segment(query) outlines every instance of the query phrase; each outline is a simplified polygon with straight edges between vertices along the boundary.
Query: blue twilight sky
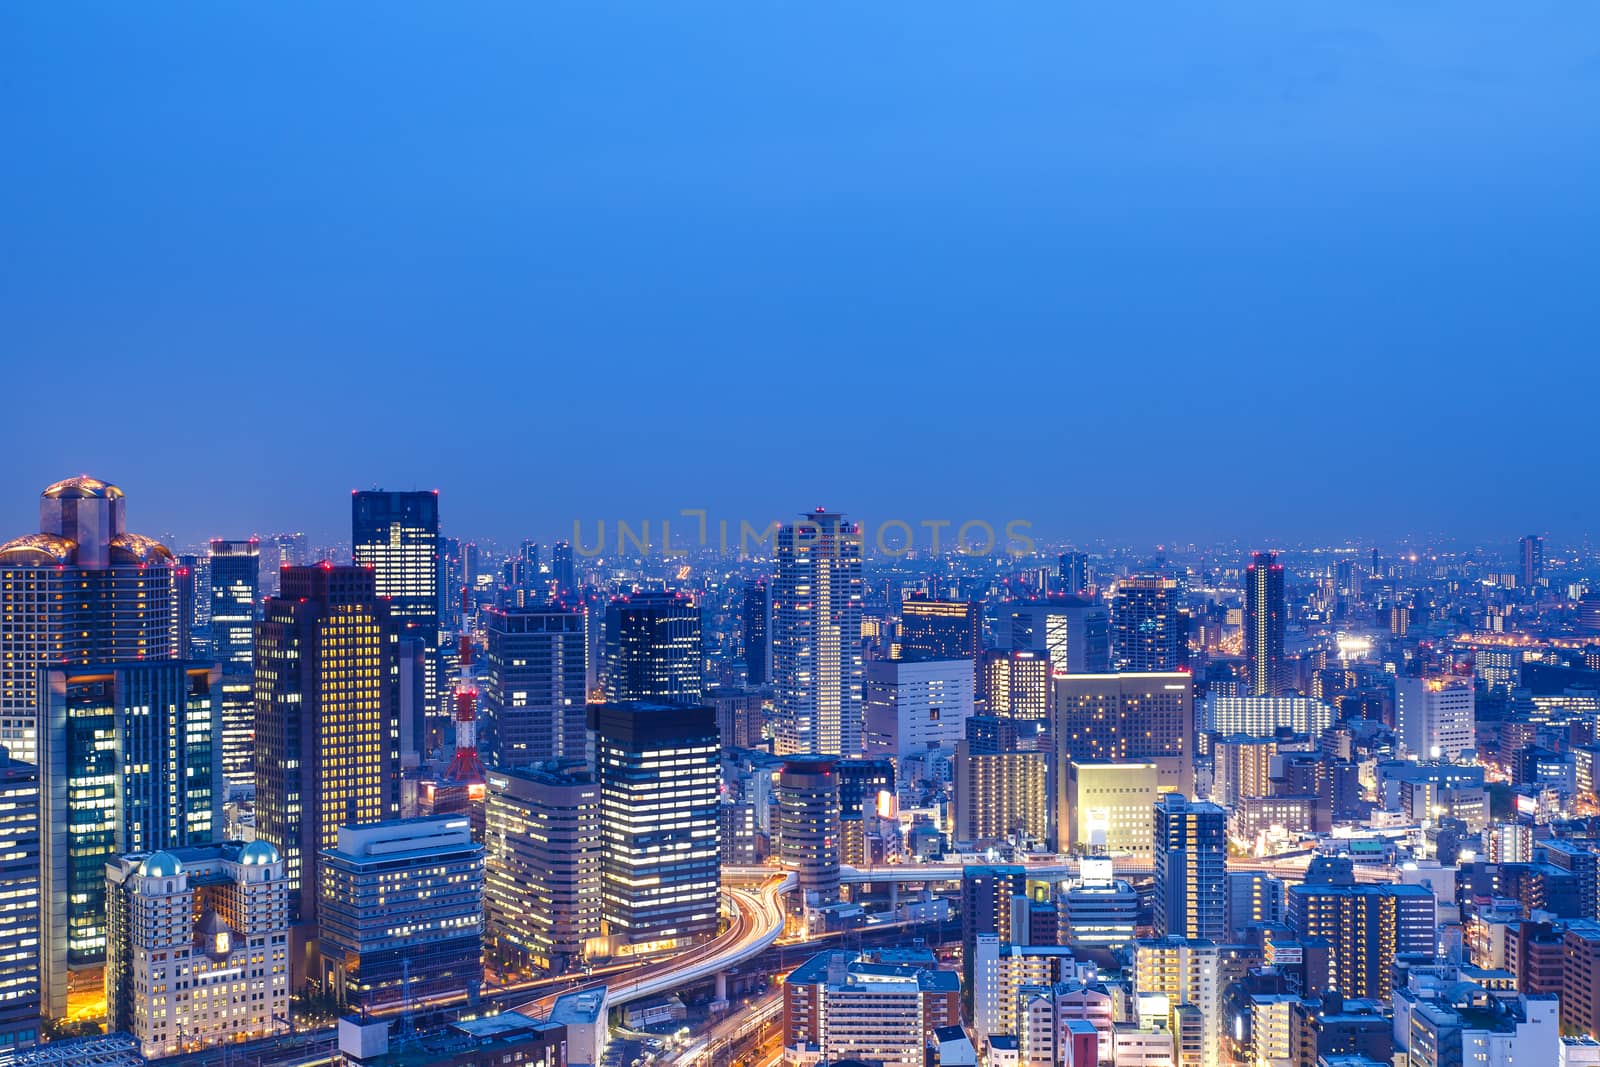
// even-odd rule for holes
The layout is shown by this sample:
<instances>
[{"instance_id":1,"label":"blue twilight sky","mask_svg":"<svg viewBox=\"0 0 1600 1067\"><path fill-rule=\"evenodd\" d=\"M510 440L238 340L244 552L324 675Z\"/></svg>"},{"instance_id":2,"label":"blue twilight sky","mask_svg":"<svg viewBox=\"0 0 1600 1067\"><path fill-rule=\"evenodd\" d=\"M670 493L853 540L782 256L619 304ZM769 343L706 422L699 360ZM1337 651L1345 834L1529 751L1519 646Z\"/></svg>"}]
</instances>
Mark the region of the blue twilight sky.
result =
<instances>
[{"instance_id":1,"label":"blue twilight sky","mask_svg":"<svg viewBox=\"0 0 1600 1067\"><path fill-rule=\"evenodd\" d=\"M1025 518L1057 537L1289 539L1446 532L1506 539L1531 529L1574 535L1599 527L1594 412L1600 353L1600 5L1591 0L1260 2L519 0L514 3L12 3L0 8L0 344L5 386L0 527L33 529L36 492L52 478L85 469L123 485L135 529L190 537L292 528L346 535L351 487L440 487L445 526L473 537L559 536L574 519L660 517L690 506L757 520L822 503L872 518Z\"/></svg>"}]
</instances>

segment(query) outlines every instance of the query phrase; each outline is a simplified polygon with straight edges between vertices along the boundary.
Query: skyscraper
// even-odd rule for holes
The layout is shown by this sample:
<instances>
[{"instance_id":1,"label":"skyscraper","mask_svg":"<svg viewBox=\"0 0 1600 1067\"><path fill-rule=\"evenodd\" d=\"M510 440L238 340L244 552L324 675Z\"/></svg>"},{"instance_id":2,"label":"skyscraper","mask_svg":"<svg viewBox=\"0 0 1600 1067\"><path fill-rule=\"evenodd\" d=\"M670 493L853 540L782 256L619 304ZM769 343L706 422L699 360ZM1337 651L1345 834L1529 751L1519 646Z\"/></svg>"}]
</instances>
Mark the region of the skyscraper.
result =
<instances>
[{"instance_id":1,"label":"skyscraper","mask_svg":"<svg viewBox=\"0 0 1600 1067\"><path fill-rule=\"evenodd\" d=\"M1464 751L1475 749L1475 686L1471 676L1399 677L1395 683L1395 731L1404 751L1420 759L1458 760Z\"/></svg>"},{"instance_id":2,"label":"skyscraper","mask_svg":"<svg viewBox=\"0 0 1600 1067\"><path fill-rule=\"evenodd\" d=\"M1116 654L1121 669L1135 672L1177 670L1185 661L1179 611L1180 592L1176 579L1155 575L1133 575L1118 581L1114 601L1114 619Z\"/></svg>"},{"instance_id":3,"label":"skyscraper","mask_svg":"<svg viewBox=\"0 0 1600 1067\"><path fill-rule=\"evenodd\" d=\"M920 596L906 598L902 603L900 636L901 654L904 658L954 659L965 658L974 661L982 647L982 607L979 602L941 600Z\"/></svg>"},{"instance_id":4,"label":"skyscraper","mask_svg":"<svg viewBox=\"0 0 1600 1067\"><path fill-rule=\"evenodd\" d=\"M83 474L46 487L40 498L40 532L16 538L0 547L0 743L25 762L38 762L39 671L42 667L174 658L178 626L174 560L170 550L153 539L125 530L125 494L115 486Z\"/></svg>"},{"instance_id":5,"label":"skyscraper","mask_svg":"<svg viewBox=\"0 0 1600 1067\"><path fill-rule=\"evenodd\" d=\"M1422 954L1432 958L1436 950L1436 908L1434 894L1426 887L1414 884L1374 885L1307 883L1288 887L1287 923L1300 939L1323 938L1329 943L1329 984L1347 997L1387 1000L1393 992L1392 973L1396 955Z\"/></svg>"},{"instance_id":6,"label":"skyscraper","mask_svg":"<svg viewBox=\"0 0 1600 1067\"><path fill-rule=\"evenodd\" d=\"M1525 588L1532 588L1539 583L1543 576L1543 538L1537 535L1530 534L1519 539L1519 570L1520 584Z\"/></svg>"},{"instance_id":7,"label":"skyscraper","mask_svg":"<svg viewBox=\"0 0 1600 1067\"><path fill-rule=\"evenodd\" d=\"M484 732L483 757L490 767L507 768L564 757L583 757L586 750L587 615L584 608L549 607L489 608L482 613L486 628L486 670L483 705Z\"/></svg>"},{"instance_id":8,"label":"skyscraper","mask_svg":"<svg viewBox=\"0 0 1600 1067\"><path fill-rule=\"evenodd\" d=\"M429 667L424 678L424 697L428 716L438 716L441 731L448 733L451 712L448 681L440 655L439 552L438 491L355 491L352 498L352 545L354 564L373 569L377 597L387 598L394 623L406 634L420 636L427 650Z\"/></svg>"},{"instance_id":9,"label":"skyscraper","mask_svg":"<svg viewBox=\"0 0 1600 1067\"><path fill-rule=\"evenodd\" d=\"M978 698L983 701L984 715L1042 721L1048 717L1051 704L1052 666L1049 656L1043 652L989 649L980 656Z\"/></svg>"},{"instance_id":10,"label":"skyscraper","mask_svg":"<svg viewBox=\"0 0 1600 1067\"><path fill-rule=\"evenodd\" d=\"M776 749L780 755L860 753L865 675L861 641L862 572L860 526L821 508L797 522L780 527L777 537L777 574L773 590L772 648L776 714Z\"/></svg>"},{"instance_id":11,"label":"skyscraper","mask_svg":"<svg viewBox=\"0 0 1600 1067\"><path fill-rule=\"evenodd\" d=\"M503 968L533 967L559 974L579 966L595 949L601 934L601 835L599 787L590 771L581 763L562 761L514 771L490 770L486 811L486 877L485 890L486 946Z\"/></svg>"},{"instance_id":12,"label":"skyscraper","mask_svg":"<svg viewBox=\"0 0 1600 1067\"><path fill-rule=\"evenodd\" d=\"M176 625L174 637L174 648L178 658L203 658L198 650L201 646L195 640L196 624L200 616L200 609L197 603L200 566L196 556L187 554L177 557L174 573L174 593L176 605Z\"/></svg>"},{"instance_id":13,"label":"skyscraper","mask_svg":"<svg viewBox=\"0 0 1600 1067\"><path fill-rule=\"evenodd\" d=\"M770 639L771 595L768 582L764 578L746 582L742 610L742 643L747 669L747 679L750 686L765 686L770 678L771 643Z\"/></svg>"},{"instance_id":14,"label":"skyscraper","mask_svg":"<svg viewBox=\"0 0 1600 1067\"><path fill-rule=\"evenodd\" d=\"M1155 877L1155 908L1154 929L1157 937L1175 936L1222 941L1226 940L1226 812L1218 805L1204 801L1191 801L1181 794L1166 794L1157 800L1154 807L1153 862Z\"/></svg>"},{"instance_id":15,"label":"skyscraper","mask_svg":"<svg viewBox=\"0 0 1600 1067\"><path fill-rule=\"evenodd\" d=\"M40 784L35 766L12 760L0 747L0 1048L25 1049L38 1042L41 1000L40 950L41 939Z\"/></svg>"},{"instance_id":16,"label":"skyscraper","mask_svg":"<svg viewBox=\"0 0 1600 1067\"><path fill-rule=\"evenodd\" d=\"M485 849L472 840L470 821L462 816L440 815L339 828L334 847L324 850L319 862L321 901L318 913L323 985L339 1002L366 1010L380 1010L462 993L474 997L483 979L482 941Z\"/></svg>"},{"instance_id":17,"label":"skyscraper","mask_svg":"<svg viewBox=\"0 0 1600 1067\"><path fill-rule=\"evenodd\" d=\"M613 703L638 700L695 703L701 699L702 670L701 608L687 596L675 593L642 593L614 600L607 606L605 635L606 665L605 685L607 698Z\"/></svg>"},{"instance_id":18,"label":"skyscraper","mask_svg":"<svg viewBox=\"0 0 1600 1067\"><path fill-rule=\"evenodd\" d=\"M575 602L578 591L571 542L564 540L558 540L552 545L551 558L551 578L552 590L555 597L565 602Z\"/></svg>"},{"instance_id":19,"label":"skyscraper","mask_svg":"<svg viewBox=\"0 0 1600 1067\"><path fill-rule=\"evenodd\" d=\"M1054 679L1056 766L1064 769L1071 760L1107 762L1142 761L1157 765L1161 791L1193 792L1193 676L1182 672L1058 676ZM1057 789L1065 788L1064 775L1057 774Z\"/></svg>"},{"instance_id":20,"label":"skyscraper","mask_svg":"<svg viewBox=\"0 0 1600 1067\"><path fill-rule=\"evenodd\" d=\"M602 849L601 893L604 928L617 955L665 952L716 933L720 892L718 796L721 783L720 748L713 711L710 707L654 702L592 704L587 712L594 740L596 777L600 790Z\"/></svg>"},{"instance_id":21,"label":"skyscraper","mask_svg":"<svg viewBox=\"0 0 1600 1067\"><path fill-rule=\"evenodd\" d=\"M246 788L254 785L253 636L259 592L260 542L254 538L241 541L211 540L208 554L209 596L211 607L212 654L222 667L220 690L223 775L229 787Z\"/></svg>"},{"instance_id":22,"label":"skyscraper","mask_svg":"<svg viewBox=\"0 0 1600 1067\"><path fill-rule=\"evenodd\" d=\"M783 867L797 872L797 893L791 894L790 907L796 911L828 906L839 902L841 840L839 782L834 759L797 757L786 760L779 774L776 789L778 852Z\"/></svg>"},{"instance_id":23,"label":"skyscraper","mask_svg":"<svg viewBox=\"0 0 1600 1067\"><path fill-rule=\"evenodd\" d=\"M1283 568L1274 552L1256 552L1246 572L1245 643L1247 666L1247 695L1278 695L1288 682L1284 661L1284 636L1286 611Z\"/></svg>"},{"instance_id":24,"label":"skyscraper","mask_svg":"<svg viewBox=\"0 0 1600 1067\"><path fill-rule=\"evenodd\" d=\"M310 924L316 915L318 853L337 844L340 827L377 822L398 814L399 725L396 710L398 679L396 631L386 602L376 593L374 571L361 567L338 567L326 562L315 566L286 568L280 573L282 596L267 599L255 636L256 831L258 838L274 845L288 864L291 921Z\"/></svg>"},{"instance_id":25,"label":"skyscraper","mask_svg":"<svg viewBox=\"0 0 1600 1067\"><path fill-rule=\"evenodd\" d=\"M210 665L168 661L50 668L46 672L41 729L43 928L42 947L44 1010L55 1020L67 1016L69 972L92 969L103 961L105 950L105 864L123 853L211 843L221 827L222 790L217 668Z\"/></svg>"},{"instance_id":26,"label":"skyscraper","mask_svg":"<svg viewBox=\"0 0 1600 1067\"><path fill-rule=\"evenodd\" d=\"M1092 584L1088 554L1069 550L1058 557L1058 576L1063 594L1071 596L1085 596Z\"/></svg>"},{"instance_id":27,"label":"skyscraper","mask_svg":"<svg viewBox=\"0 0 1600 1067\"><path fill-rule=\"evenodd\" d=\"M1053 671L1065 673L1104 673L1111 669L1110 619L1104 607L1095 601L1074 596L1015 604L1011 608L1011 649L1048 655Z\"/></svg>"}]
</instances>

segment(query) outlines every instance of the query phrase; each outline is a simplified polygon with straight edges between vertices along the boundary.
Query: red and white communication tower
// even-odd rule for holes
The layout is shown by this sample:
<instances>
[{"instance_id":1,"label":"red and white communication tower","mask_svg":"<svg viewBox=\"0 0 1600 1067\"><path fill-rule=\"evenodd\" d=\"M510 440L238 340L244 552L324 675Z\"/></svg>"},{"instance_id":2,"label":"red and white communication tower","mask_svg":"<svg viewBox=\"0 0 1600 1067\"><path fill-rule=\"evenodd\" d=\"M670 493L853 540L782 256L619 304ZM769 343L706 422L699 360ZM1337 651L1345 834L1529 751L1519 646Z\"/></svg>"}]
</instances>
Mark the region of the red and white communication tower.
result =
<instances>
[{"instance_id":1,"label":"red and white communication tower","mask_svg":"<svg viewBox=\"0 0 1600 1067\"><path fill-rule=\"evenodd\" d=\"M481 801L486 794L486 769L477 751L476 732L478 691L473 681L471 669L473 657L471 634L466 624L467 590L463 588L463 621L459 647L460 670L454 693L456 742L454 756L444 777L446 781L467 785L470 798Z\"/></svg>"}]
</instances>

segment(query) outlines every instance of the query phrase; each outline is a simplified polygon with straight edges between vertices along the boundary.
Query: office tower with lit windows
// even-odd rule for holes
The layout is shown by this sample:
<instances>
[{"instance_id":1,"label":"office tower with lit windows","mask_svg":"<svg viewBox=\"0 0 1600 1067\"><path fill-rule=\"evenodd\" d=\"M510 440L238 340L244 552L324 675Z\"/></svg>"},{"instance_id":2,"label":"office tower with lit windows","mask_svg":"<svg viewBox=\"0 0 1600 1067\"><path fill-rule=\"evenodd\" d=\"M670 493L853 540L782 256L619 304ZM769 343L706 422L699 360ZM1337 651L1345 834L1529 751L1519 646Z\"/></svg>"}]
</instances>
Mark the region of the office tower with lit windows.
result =
<instances>
[{"instance_id":1,"label":"office tower with lit windows","mask_svg":"<svg viewBox=\"0 0 1600 1067\"><path fill-rule=\"evenodd\" d=\"M1395 957L1415 954L1432 958L1436 952L1436 906L1432 890L1416 884L1338 884L1309 882L1287 888L1286 922L1299 939L1322 938L1329 943L1329 985L1348 997L1387 1000L1393 992L1392 976Z\"/></svg>"},{"instance_id":2,"label":"office tower with lit windows","mask_svg":"<svg viewBox=\"0 0 1600 1067\"><path fill-rule=\"evenodd\" d=\"M1081 854L1102 855L1111 853L1145 857L1150 854L1152 838L1152 808L1160 793L1160 773L1154 762L1122 760L1114 763L1073 759L1056 771L1062 782L1056 812L1055 831L1060 849Z\"/></svg>"},{"instance_id":3,"label":"office tower with lit windows","mask_svg":"<svg viewBox=\"0 0 1600 1067\"><path fill-rule=\"evenodd\" d=\"M1087 553L1072 551L1060 554L1058 558L1058 578L1062 592L1066 595L1077 597L1085 596L1093 585L1092 574Z\"/></svg>"},{"instance_id":4,"label":"office tower with lit windows","mask_svg":"<svg viewBox=\"0 0 1600 1067\"><path fill-rule=\"evenodd\" d=\"M1241 944L1249 942L1251 928L1263 924L1275 924L1283 921L1285 902L1285 882L1262 871L1228 871L1225 877L1225 919L1228 943Z\"/></svg>"},{"instance_id":5,"label":"office tower with lit windows","mask_svg":"<svg viewBox=\"0 0 1600 1067\"><path fill-rule=\"evenodd\" d=\"M1543 538L1538 535L1529 534L1519 539L1519 579L1522 587L1531 589L1540 583L1543 577L1544 565Z\"/></svg>"},{"instance_id":6,"label":"office tower with lit windows","mask_svg":"<svg viewBox=\"0 0 1600 1067\"><path fill-rule=\"evenodd\" d=\"M1255 552L1252 562L1246 569L1245 582L1246 588L1244 620L1247 677L1246 694L1256 696L1277 696L1289 683L1284 660L1284 638L1286 615L1284 572L1275 552Z\"/></svg>"},{"instance_id":7,"label":"office tower with lit windows","mask_svg":"<svg viewBox=\"0 0 1600 1067\"><path fill-rule=\"evenodd\" d=\"M1155 801L1152 856L1155 875L1154 931L1160 937L1173 935L1222 941L1226 940L1226 861L1227 857L1226 810L1211 802L1190 800L1180 794L1167 794Z\"/></svg>"},{"instance_id":8,"label":"office tower with lit windows","mask_svg":"<svg viewBox=\"0 0 1600 1067\"><path fill-rule=\"evenodd\" d=\"M776 748L779 755L853 755L861 751L865 669L861 644L862 550L860 525L821 508L781 527L776 535L777 571L773 586L772 649L772 683L775 690Z\"/></svg>"},{"instance_id":9,"label":"office tower with lit windows","mask_svg":"<svg viewBox=\"0 0 1600 1067\"><path fill-rule=\"evenodd\" d=\"M40 730L43 894L41 951L45 1013L57 1020L68 1016L70 975L97 969L105 955L105 864L121 854L211 843L221 831L222 789L218 693L220 671L212 665L169 660L80 667L56 667L43 671L44 688Z\"/></svg>"},{"instance_id":10,"label":"office tower with lit windows","mask_svg":"<svg viewBox=\"0 0 1600 1067\"><path fill-rule=\"evenodd\" d=\"M41 996L40 954L41 936L41 827L40 782L34 765L14 760L0 747L0 1049L26 1049L39 1041Z\"/></svg>"},{"instance_id":11,"label":"office tower with lit windows","mask_svg":"<svg viewBox=\"0 0 1600 1067\"><path fill-rule=\"evenodd\" d=\"M222 772L229 788L246 790L254 785L253 637L259 593L260 542L254 538L241 541L211 540L208 555L212 653L222 668L220 691L222 742Z\"/></svg>"},{"instance_id":12,"label":"office tower with lit windows","mask_svg":"<svg viewBox=\"0 0 1600 1067\"><path fill-rule=\"evenodd\" d=\"M982 604L976 601L939 600L921 596L911 596L902 601L899 645L904 658L949 659L975 659L982 648Z\"/></svg>"},{"instance_id":13,"label":"office tower with lit windows","mask_svg":"<svg viewBox=\"0 0 1600 1067\"><path fill-rule=\"evenodd\" d=\"M747 680L749 685L758 687L768 685L771 672L771 591L767 580L763 578L745 582L742 610L741 642L747 669Z\"/></svg>"},{"instance_id":14,"label":"office tower with lit windows","mask_svg":"<svg viewBox=\"0 0 1600 1067\"><path fill-rule=\"evenodd\" d=\"M605 692L610 702L649 701L697 702L701 699L703 654L700 607L691 598L677 593L641 593L613 600L605 610Z\"/></svg>"},{"instance_id":15,"label":"office tower with lit windows","mask_svg":"<svg viewBox=\"0 0 1600 1067\"><path fill-rule=\"evenodd\" d=\"M486 809L485 948L504 970L531 968L558 974L576 969L602 946L600 789L589 767L579 761L555 761L522 769L489 771Z\"/></svg>"},{"instance_id":16,"label":"office tower with lit windows","mask_svg":"<svg viewBox=\"0 0 1600 1067\"><path fill-rule=\"evenodd\" d=\"M1159 790L1191 794L1194 787L1194 750L1193 677L1186 672L1061 675L1054 677L1054 738L1057 768L1065 768L1071 762L1148 762L1157 766ZM1056 774L1057 811L1066 803L1064 774Z\"/></svg>"},{"instance_id":17,"label":"office tower with lit windows","mask_svg":"<svg viewBox=\"0 0 1600 1067\"><path fill-rule=\"evenodd\" d=\"M1395 732L1405 752L1419 759L1459 760L1463 752L1475 749L1475 687L1472 677L1441 675L1428 677L1401 677L1395 681Z\"/></svg>"},{"instance_id":18,"label":"office tower with lit windows","mask_svg":"<svg viewBox=\"0 0 1600 1067\"><path fill-rule=\"evenodd\" d=\"M156 540L125 530L125 496L118 487L85 475L51 484L39 497L39 530L0 545L0 743L25 762L38 762L39 672L40 668L175 658L178 626L174 557Z\"/></svg>"},{"instance_id":19,"label":"office tower with lit windows","mask_svg":"<svg viewBox=\"0 0 1600 1067\"><path fill-rule=\"evenodd\" d=\"M1094 600L1074 597L1064 597L1011 605L1011 649L1048 656L1053 671L1065 673L1103 673L1111 670L1111 619L1103 606Z\"/></svg>"},{"instance_id":20,"label":"office tower with lit windows","mask_svg":"<svg viewBox=\"0 0 1600 1067\"><path fill-rule=\"evenodd\" d=\"M1050 714L1052 664L1047 654L1040 652L1000 649L988 649L981 654L978 666L978 699L986 716L1044 721Z\"/></svg>"},{"instance_id":21,"label":"office tower with lit windows","mask_svg":"<svg viewBox=\"0 0 1600 1067\"><path fill-rule=\"evenodd\" d=\"M355 566L372 568L377 596L387 599L394 623L402 635L420 636L426 648L429 665L424 677L424 698L428 716L437 718L439 730L448 733L453 709L451 692L441 655L439 519L439 495L437 490L394 492L374 490L352 493L352 550Z\"/></svg>"},{"instance_id":22,"label":"office tower with lit windows","mask_svg":"<svg viewBox=\"0 0 1600 1067\"><path fill-rule=\"evenodd\" d=\"M583 609L551 605L542 607L486 608L483 613L486 641L483 711L484 736L480 747L488 766L506 768L559 758L583 758L586 751L587 612Z\"/></svg>"},{"instance_id":23,"label":"office tower with lit windows","mask_svg":"<svg viewBox=\"0 0 1600 1067\"><path fill-rule=\"evenodd\" d=\"M438 815L339 828L334 847L323 850L319 863L321 898L318 913L322 987L340 1003L364 1012L381 1011L464 993L473 1002L483 981L484 847L473 841L470 822L465 816Z\"/></svg>"},{"instance_id":24,"label":"office tower with lit windows","mask_svg":"<svg viewBox=\"0 0 1600 1067\"><path fill-rule=\"evenodd\" d=\"M713 709L704 706L641 701L591 705L588 710L597 782L600 788L602 848L601 891L604 929L616 955L630 955L670 951L714 934L718 926L720 885L718 804L721 783L720 750Z\"/></svg>"},{"instance_id":25,"label":"office tower with lit windows","mask_svg":"<svg viewBox=\"0 0 1600 1067\"><path fill-rule=\"evenodd\" d=\"M317 857L322 850L336 846L340 827L383 821L399 814L399 747L397 633L386 601L376 593L374 572L366 568L325 564L286 568L280 574L282 595L267 599L255 635L256 833L278 849L287 865L292 923L313 924L318 896ZM295 955L296 977L305 964Z\"/></svg>"},{"instance_id":26,"label":"office tower with lit windows","mask_svg":"<svg viewBox=\"0 0 1600 1067\"><path fill-rule=\"evenodd\" d=\"M791 908L798 913L838 903L840 884L840 814L839 781L832 758L791 757L782 764L774 794L777 810L778 855L783 868L797 872L797 892L789 895Z\"/></svg>"},{"instance_id":27,"label":"office tower with lit windows","mask_svg":"<svg viewBox=\"0 0 1600 1067\"><path fill-rule=\"evenodd\" d=\"M954 762L954 840L982 847L1009 842L1045 842L1048 833L1047 768L1045 752L1017 750L1014 745L1006 751L981 752L969 738L958 742Z\"/></svg>"},{"instance_id":28,"label":"office tower with lit windows","mask_svg":"<svg viewBox=\"0 0 1600 1067\"><path fill-rule=\"evenodd\" d=\"M1221 952L1215 941L1175 936L1135 939L1133 977L1135 993L1164 997L1166 1008L1163 1020L1175 1044L1170 1058L1163 1057L1175 1067L1216 1067L1221 1062L1222 998Z\"/></svg>"},{"instance_id":29,"label":"office tower with lit windows","mask_svg":"<svg viewBox=\"0 0 1600 1067\"><path fill-rule=\"evenodd\" d=\"M1132 575L1118 581L1114 598L1115 655L1121 670L1132 671L1173 671L1184 665L1186 659L1180 612L1181 592L1175 579L1158 575Z\"/></svg>"},{"instance_id":30,"label":"office tower with lit windows","mask_svg":"<svg viewBox=\"0 0 1600 1067\"><path fill-rule=\"evenodd\" d=\"M118 856L105 865L108 943L105 989L109 1030L132 1033L145 1057L157 1059L287 1031L289 1024L287 877L283 862L272 845L259 841L216 844Z\"/></svg>"}]
</instances>

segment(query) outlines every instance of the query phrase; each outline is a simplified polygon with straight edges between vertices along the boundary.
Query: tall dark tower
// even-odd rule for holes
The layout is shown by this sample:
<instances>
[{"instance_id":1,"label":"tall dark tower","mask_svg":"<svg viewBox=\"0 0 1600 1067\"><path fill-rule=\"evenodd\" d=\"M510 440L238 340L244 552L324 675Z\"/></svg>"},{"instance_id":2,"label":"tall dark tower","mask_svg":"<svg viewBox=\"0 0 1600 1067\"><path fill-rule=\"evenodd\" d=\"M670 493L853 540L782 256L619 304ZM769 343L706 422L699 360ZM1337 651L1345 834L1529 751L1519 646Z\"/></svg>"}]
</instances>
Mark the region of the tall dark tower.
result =
<instances>
[{"instance_id":1,"label":"tall dark tower","mask_svg":"<svg viewBox=\"0 0 1600 1067\"><path fill-rule=\"evenodd\" d=\"M426 651L426 669L424 673L424 701L428 716L433 717L437 728L447 735L454 710L443 673L440 651L439 544L438 494L437 490L398 492L356 491L352 498L352 543L354 564L373 570L377 597L388 598L390 612L403 637L419 637Z\"/></svg>"},{"instance_id":2,"label":"tall dark tower","mask_svg":"<svg viewBox=\"0 0 1600 1067\"><path fill-rule=\"evenodd\" d=\"M246 789L254 785L253 634L259 597L260 542L254 538L247 540L211 540L209 547L209 593L213 657L221 664L220 703L222 774L230 788Z\"/></svg>"},{"instance_id":3,"label":"tall dark tower","mask_svg":"<svg viewBox=\"0 0 1600 1067\"><path fill-rule=\"evenodd\" d=\"M771 655L770 632L771 606L770 588L765 579L759 579L745 583L742 619L742 636L748 683L752 686L765 686L770 678L770 659Z\"/></svg>"},{"instance_id":4,"label":"tall dark tower","mask_svg":"<svg viewBox=\"0 0 1600 1067\"><path fill-rule=\"evenodd\" d=\"M1091 582L1088 553L1069 551L1058 556L1058 576L1063 594L1074 596L1083 596L1088 592Z\"/></svg>"},{"instance_id":5,"label":"tall dark tower","mask_svg":"<svg viewBox=\"0 0 1600 1067\"><path fill-rule=\"evenodd\" d=\"M1246 574L1245 646L1247 661L1249 695L1278 695L1285 683L1284 659L1285 601L1283 566L1277 562L1276 552L1256 552Z\"/></svg>"},{"instance_id":6,"label":"tall dark tower","mask_svg":"<svg viewBox=\"0 0 1600 1067\"><path fill-rule=\"evenodd\" d=\"M1533 588L1543 578L1543 537L1531 534L1519 539L1520 582L1524 588Z\"/></svg>"},{"instance_id":7,"label":"tall dark tower","mask_svg":"<svg viewBox=\"0 0 1600 1067\"><path fill-rule=\"evenodd\" d=\"M702 672L702 635L700 607L684 595L673 593L643 593L613 601L607 608L605 628L605 682L607 698L614 703L632 701L674 701L698 704L701 698Z\"/></svg>"}]
</instances>

